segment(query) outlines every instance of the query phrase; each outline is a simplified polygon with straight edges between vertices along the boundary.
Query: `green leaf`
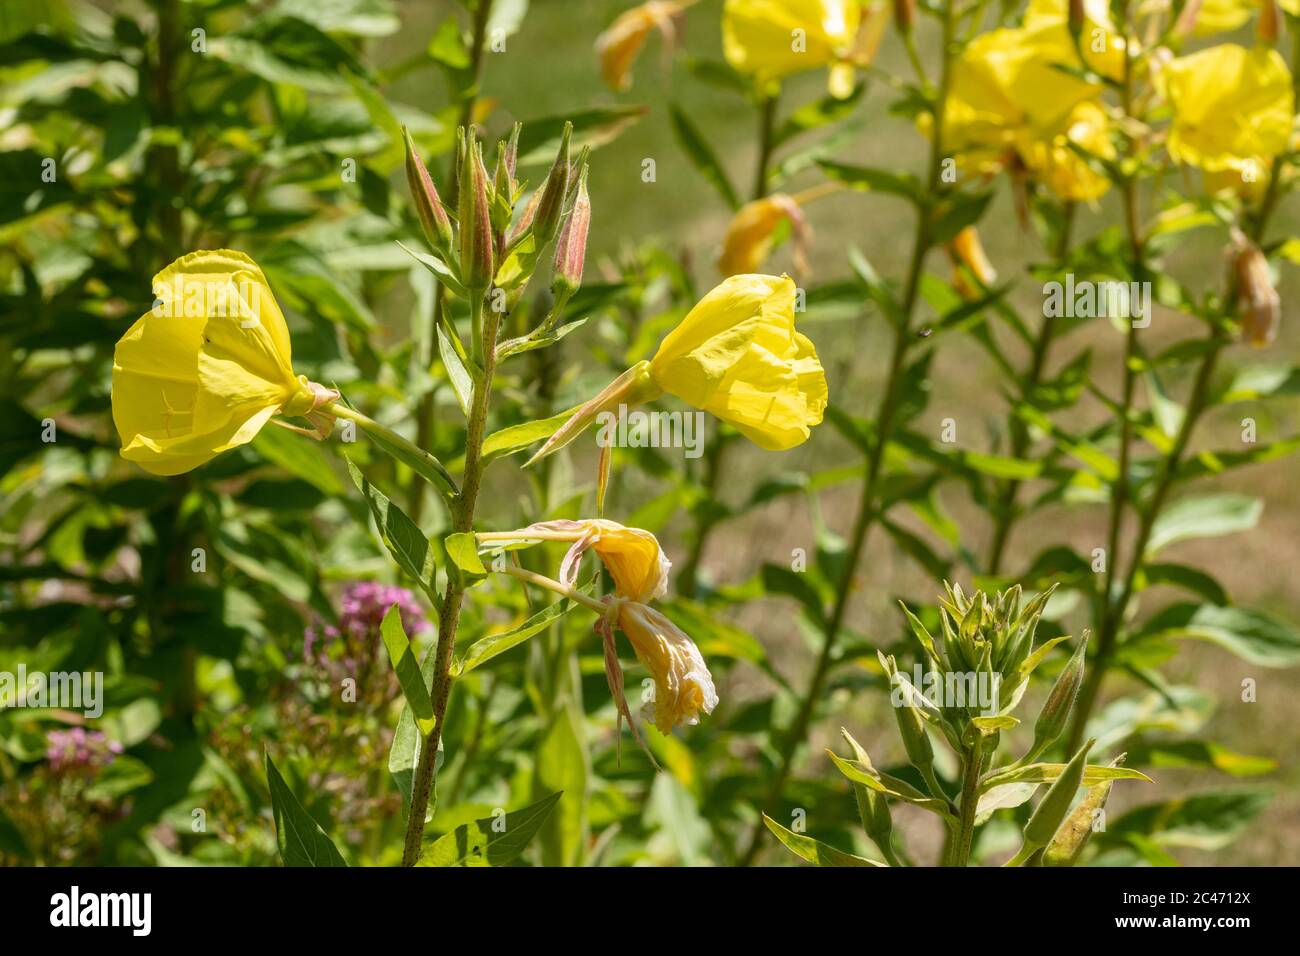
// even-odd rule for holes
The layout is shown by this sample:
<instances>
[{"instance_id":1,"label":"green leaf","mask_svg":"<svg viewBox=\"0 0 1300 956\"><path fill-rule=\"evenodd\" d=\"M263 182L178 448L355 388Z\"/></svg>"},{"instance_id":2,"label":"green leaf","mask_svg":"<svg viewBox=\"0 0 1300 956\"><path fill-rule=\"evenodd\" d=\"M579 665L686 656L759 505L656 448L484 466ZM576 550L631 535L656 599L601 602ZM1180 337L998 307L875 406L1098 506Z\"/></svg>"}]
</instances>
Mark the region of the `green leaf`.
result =
<instances>
[{"instance_id":1,"label":"green leaf","mask_svg":"<svg viewBox=\"0 0 1300 956\"><path fill-rule=\"evenodd\" d=\"M1146 586L1167 585L1180 587L1216 605L1226 605L1232 603L1225 589L1209 574L1192 567L1170 563L1154 563L1145 565L1141 570Z\"/></svg>"},{"instance_id":2,"label":"green leaf","mask_svg":"<svg viewBox=\"0 0 1300 956\"><path fill-rule=\"evenodd\" d=\"M1156 768L1164 767L1199 768L1217 770L1235 777L1247 777L1270 773L1277 769L1279 763L1272 758L1237 753L1210 741L1196 740L1170 741L1143 742L1132 748L1129 755L1133 762Z\"/></svg>"},{"instance_id":3,"label":"green leaf","mask_svg":"<svg viewBox=\"0 0 1300 956\"><path fill-rule=\"evenodd\" d=\"M731 209L739 208L740 202L727 177L726 173L707 141L684 112L674 103L670 108L670 117L674 136L682 147L692 164L719 193Z\"/></svg>"},{"instance_id":4,"label":"green leaf","mask_svg":"<svg viewBox=\"0 0 1300 956\"><path fill-rule=\"evenodd\" d=\"M331 840L295 797L276 768L268 752L264 758L280 854L285 866L342 867L347 865Z\"/></svg>"},{"instance_id":5,"label":"green leaf","mask_svg":"<svg viewBox=\"0 0 1300 956\"><path fill-rule=\"evenodd\" d=\"M473 398L474 379L468 371L449 334L439 325L437 329L437 337L440 355L462 412L468 419Z\"/></svg>"},{"instance_id":6,"label":"green leaf","mask_svg":"<svg viewBox=\"0 0 1300 956\"><path fill-rule=\"evenodd\" d=\"M461 283L458 276L448 264L441 259L430 254L414 251L399 241L397 245L404 251L433 274L438 281L459 298L465 299L469 298L468 294Z\"/></svg>"},{"instance_id":7,"label":"green leaf","mask_svg":"<svg viewBox=\"0 0 1300 956\"><path fill-rule=\"evenodd\" d=\"M829 178L841 182L858 191L871 192L879 192L900 197L916 203L921 195L921 187L915 176L908 174L897 174L880 169L851 165L822 159L817 164Z\"/></svg>"},{"instance_id":8,"label":"green leaf","mask_svg":"<svg viewBox=\"0 0 1300 956\"><path fill-rule=\"evenodd\" d=\"M553 713L537 749L535 789L542 792L554 789L567 795L558 804L558 808L543 825L539 838L543 865L566 866L581 865L589 836L586 818L587 791L591 768L581 711L569 700L565 700Z\"/></svg>"},{"instance_id":9,"label":"green leaf","mask_svg":"<svg viewBox=\"0 0 1300 956\"><path fill-rule=\"evenodd\" d=\"M526 807L504 814L503 818L489 817L459 826L426 846L417 865L422 867L475 866L504 866L514 861L541 827L562 795L558 792Z\"/></svg>"},{"instance_id":10,"label":"green leaf","mask_svg":"<svg viewBox=\"0 0 1300 956\"><path fill-rule=\"evenodd\" d=\"M410 706L404 700L388 756L388 769L404 798L402 809L404 818L408 815L413 789L413 783L420 756L426 737L421 734ZM429 653L421 666L421 677L427 693L431 693L432 684L436 663L436 653ZM441 737L438 752L435 756L435 773L441 768L444 752ZM436 776L435 787L426 813L431 815L436 807Z\"/></svg>"},{"instance_id":11,"label":"green leaf","mask_svg":"<svg viewBox=\"0 0 1300 956\"><path fill-rule=\"evenodd\" d=\"M436 586L436 565L433 547L418 526L396 505L366 479L350 459L347 466L353 480L367 502L383 542L402 571L417 582L435 607L439 607L441 603Z\"/></svg>"},{"instance_id":12,"label":"green leaf","mask_svg":"<svg viewBox=\"0 0 1300 956\"><path fill-rule=\"evenodd\" d=\"M636 105L599 107L559 115L526 120L519 139L517 164L521 167L552 163L558 150L565 122L573 123L571 146L575 153L585 146L596 149L610 142L649 111L648 107Z\"/></svg>"},{"instance_id":13,"label":"green leaf","mask_svg":"<svg viewBox=\"0 0 1300 956\"><path fill-rule=\"evenodd\" d=\"M1125 839L1131 836L1147 838L1162 846L1179 846L1207 850L1221 849L1231 843L1264 808L1272 795L1268 790L1250 789L1238 791L1201 793L1187 797L1137 807L1112 822L1102 837L1108 842Z\"/></svg>"},{"instance_id":14,"label":"green leaf","mask_svg":"<svg viewBox=\"0 0 1300 956\"><path fill-rule=\"evenodd\" d=\"M828 95L818 100L812 101L798 108L788 116L775 133L773 141L773 148L777 148L799 135L846 118L856 110L866 85L859 83L847 98L839 98Z\"/></svg>"},{"instance_id":15,"label":"green leaf","mask_svg":"<svg viewBox=\"0 0 1300 956\"><path fill-rule=\"evenodd\" d=\"M516 627L503 632L487 635L470 645L458 665L457 673L462 674L507 651L547 628L566 614L572 609L573 603L566 598L533 615Z\"/></svg>"},{"instance_id":16,"label":"green leaf","mask_svg":"<svg viewBox=\"0 0 1300 956\"><path fill-rule=\"evenodd\" d=\"M980 792L986 792L994 786L1002 786L1012 783L1050 783L1056 780L1065 768L1067 764L1053 763L1036 763L991 774L980 783ZM1097 765L1087 765L1084 770L1081 786L1092 786L1106 780L1132 779L1151 783L1151 779L1135 769L1124 767L1113 767Z\"/></svg>"},{"instance_id":17,"label":"green leaf","mask_svg":"<svg viewBox=\"0 0 1300 956\"><path fill-rule=\"evenodd\" d=\"M805 574L794 571L786 567L765 562L760 571L765 591L769 594L777 594L792 597L801 605L811 620L819 624L824 621L823 604L821 596Z\"/></svg>"},{"instance_id":18,"label":"green leaf","mask_svg":"<svg viewBox=\"0 0 1300 956\"><path fill-rule=\"evenodd\" d=\"M789 849L798 857L817 866L834 867L884 867L885 864L841 851L810 837L795 833L773 820L764 812L763 820L768 829Z\"/></svg>"},{"instance_id":19,"label":"green leaf","mask_svg":"<svg viewBox=\"0 0 1300 956\"><path fill-rule=\"evenodd\" d=\"M258 433L252 444L253 449L263 458L277 465L294 476L309 482L326 495L336 496L344 494L345 487L338 475L333 471L331 462L317 443L279 427L266 427Z\"/></svg>"},{"instance_id":20,"label":"green leaf","mask_svg":"<svg viewBox=\"0 0 1300 956\"><path fill-rule=\"evenodd\" d=\"M1221 536L1255 528L1262 513L1263 503L1259 498L1237 494L1219 494L1183 499L1171 505L1162 512L1155 522L1146 551L1149 556L1168 545L1185 539Z\"/></svg>"},{"instance_id":21,"label":"green leaf","mask_svg":"<svg viewBox=\"0 0 1300 956\"><path fill-rule=\"evenodd\" d=\"M571 418L580 406L574 407L546 419L526 422L501 429L488 436L483 443L482 454L484 461L513 454L550 437Z\"/></svg>"},{"instance_id":22,"label":"green leaf","mask_svg":"<svg viewBox=\"0 0 1300 956\"><path fill-rule=\"evenodd\" d=\"M381 636L406 701L422 734L426 736L433 730L435 720L432 701L421 672L421 666L404 630L399 606L394 604L386 613L381 623Z\"/></svg>"},{"instance_id":23,"label":"green leaf","mask_svg":"<svg viewBox=\"0 0 1300 956\"><path fill-rule=\"evenodd\" d=\"M1209 641L1222 647L1248 662L1265 667L1289 667L1300 663L1300 635L1294 627L1263 612L1236 607L1223 607L1185 603L1171 606L1153 617L1132 641L1166 638L1189 638Z\"/></svg>"},{"instance_id":24,"label":"green leaf","mask_svg":"<svg viewBox=\"0 0 1300 956\"><path fill-rule=\"evenodd\" d=\"M444 540L444 547L451 562L462 573L462 577L469 582L486 576L487 572L483 565L477 550L477 539L473 532L461 532L447 536Z\"/></svg>"}]
</instances>

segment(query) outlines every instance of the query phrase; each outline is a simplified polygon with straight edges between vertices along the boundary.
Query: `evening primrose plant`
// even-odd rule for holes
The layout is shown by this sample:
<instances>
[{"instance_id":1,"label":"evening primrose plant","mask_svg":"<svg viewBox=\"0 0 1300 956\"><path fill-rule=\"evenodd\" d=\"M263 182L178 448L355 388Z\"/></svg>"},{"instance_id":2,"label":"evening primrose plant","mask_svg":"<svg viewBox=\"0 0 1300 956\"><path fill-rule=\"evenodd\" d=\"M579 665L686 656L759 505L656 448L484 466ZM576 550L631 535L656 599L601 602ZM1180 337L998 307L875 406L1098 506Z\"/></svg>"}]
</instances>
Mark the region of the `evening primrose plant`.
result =
<instances>
[{"instance_id":1,"label":"evening primrose plant","mask_svg":"<svg viewBox=\"0 0 1300 956\"><path fill-rule=\"evenodd\" d=\"M1000 748L1004 735L1022 723L1015 715L1032 675L1068 635L1037 642L1037 629L1052 590L1025 600L1018 586L990 597L980 590L968 596L959 585L948 585L939 607L940 632L934 635L905 604L902 609L920 652L912 675L899 668L895 656L879 653L880 665L889 681L890 698L909 771L877 769L863 746L846 730L840 730L849 755L827 751L834 765L852 784L863 828L885 862L853 855L791 830L765 814L764 823L789 850L806 861L825 866L917 865L893 825L890 804L911 804L936 816L947 834L941 866L966 866L979 857L978 828L999 811L1025 806L1042 787L1041 797L1022 822L1019 848L1003 866L1074 865L1104 818L1102 811L1113 780L1150 780L1138 771L1122 767L1122 754L1105 766L1086 762L1097 741L1089 740L1060 764L1039 761L1064 730L1084 675L1087 635L1080 639L1039 709L1028 748L1012 761ZM949 749L958 766L959 789L952 791L936 776L936 744Z\"/></svg>"}]
</instances>

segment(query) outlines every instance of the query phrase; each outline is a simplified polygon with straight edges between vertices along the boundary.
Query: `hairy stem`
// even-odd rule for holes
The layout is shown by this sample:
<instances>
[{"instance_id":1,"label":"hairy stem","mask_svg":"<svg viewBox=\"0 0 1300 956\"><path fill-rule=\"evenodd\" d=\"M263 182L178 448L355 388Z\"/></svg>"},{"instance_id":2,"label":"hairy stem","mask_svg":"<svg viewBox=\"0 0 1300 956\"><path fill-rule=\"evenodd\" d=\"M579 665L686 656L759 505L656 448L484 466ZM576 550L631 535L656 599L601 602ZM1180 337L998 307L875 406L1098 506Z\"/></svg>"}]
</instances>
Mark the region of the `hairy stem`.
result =
<instances>
[{"instance_id":1,"label":"hairy stem","mask_svg":"<svg viewBox=\"0 0 1300 956\"><path fill-rule=\"evenodd\" d=\"M983 738L981 735L963 756L964 768L962 788L959 807L959 826L956 840L952 847L952 855L948 865L959 867L968 867L973 840L974 824L978 802L978 786L980 778L980 770L983 756L982 751Z\"/></svg>"},{"instance_id":2,"label":"hairy stem","mask_svg":"<svg viewBox=\"0 0 1300 956\"><path fill-rule=\"evenodd\" d=\"M433 681L434 726L422 746L414 780L403 854L403 866L413 866L419 857L426 816L435 781L436 756L452 684L451 663L464 595L464 584L459 575L451 574L448 581L440 610ZM452 532L463 533L471 531L483 470L482 451L495 367L495 348L500 316L496 310L484 310L481 297L471 302L471 322L483 325L484 351L483 377L475 389L468 423L463 483L459 495L452 500Z\"/></svg>"}]
</instances>

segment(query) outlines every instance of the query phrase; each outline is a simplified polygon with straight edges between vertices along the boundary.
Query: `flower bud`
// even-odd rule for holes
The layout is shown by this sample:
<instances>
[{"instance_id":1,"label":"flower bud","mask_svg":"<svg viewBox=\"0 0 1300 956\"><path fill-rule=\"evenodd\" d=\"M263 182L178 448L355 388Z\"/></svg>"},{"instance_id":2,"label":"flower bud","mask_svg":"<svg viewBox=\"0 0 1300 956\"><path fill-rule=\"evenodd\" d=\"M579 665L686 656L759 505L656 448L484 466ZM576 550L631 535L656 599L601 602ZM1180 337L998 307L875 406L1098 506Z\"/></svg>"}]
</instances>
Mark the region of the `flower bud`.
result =
<instances>
[{"instance_id":1,"label":"flower bud","mask_svg":"<svg viewBox=\"0 0 1300 956\"><path fill-rule=\"evenodd\" d=\"M584 165L581 173L572 209L562 228L557 241L551 289L556 296L570 295L581 286L591 212L591 208L587 188L587 169Z\"/></svg>"},{"instance_id":2,"label":"flower bud","mask_svg":"<svg viewBox=\"0 0 1300 956\"><path fill-rule=\"evenodd\" d=\"M533 222L533 229L539 248L554 238L559 227L565 201L569 189L570 167L570 142L573 126L566 121L559 150L542 191Z\"/></svg>"},{"instance_id":3,"label":"flower bud","mask_svg":"<svg viewBox=\"0 0 1300 956\"><path fill-rule=\"evenodd\" d=\"M483 163L481 145L471 133L467 140L459 187L459 258L462 284L472 293L480 294L488 288L494 275L494 241L486 170Z\"/></svg>"},{"instance_id":4,"label":"flower bud","mask_svg":"<svg viewBox=\"0 0 1300 956\"><path fill-rule=\"evenodd\" d=\"M911 32L915 18L915 0L894 0L893 5L894 17L900 32L905 35Z\"/></svg>"},{"instance_id":5,"label":"flower bud","mask_svg":"<svg viewBox=\"0 0 1300 956\"><path fill-rule=\"evenodd\" d=\"M1068 29L1073 36L1078 37L1082 32L1085 20L1084 0L1068 0L1067 21Z\"/></svg>"},{"instance_id":6,"label":"flower bud","mask_svg":"<svg viewBox=\"0 0 1300 956\"><path fill-rule=\"evenodd\" d=\"M1083 778L1088 753L1095 744L1095 739L1089 739L1066 765L1033 812L1023 831L1024 849L1034 850L1049 845L1067 814Z\"/></svg>"},{"instance_id":7,"label":"flower bud","mask_svg":"<svg viewBox=\"0 0 1300 956\"><path fill-rule=\"evenodd\" d=\"M1266 347L1274 341L1280 321L1281 311L1280 298L1273 284L1267 259L1257 245L1243 240L1238 246L1234 262L1236 285L1236 305L1244 337L1255 347Z\"/></svg>"},{"instance_id":8,"label":"flower bud","mask_svg":"<svg viewBox=\"0 0 1300 956\"><path fill-rule=\"evenodd\" d=\"M1279 33L1281 14L1279 7L1278 0L1262 0L1260 15L1257 24L1257 38L1260 43L1270 47L1276 44Z\"/></svg>"},{"instance_id":9,"label":"flower bud","mask_svg":"<svg viewBox=\"0 0 1300 956\"><path fill-rule=\"evenodd\" d=\"M451 223L428 171L417 151L409 132L403 128L406 150L405 168L409 187L420 223L426 239L433 249L444 255L453 247L453 233Z\"/></svg>"},{"instance_id":10,"label":"flower bud","mask_svg":"<svg viewBox=\"0 0 1300 956\"><path fill-rule=\"evenodd\" d=\"M1105 780L1088 789L1083 798L1060 827L1043 854L1043 865L1051 867L1072 866L1077 862L1093 831L1095 814L1104 807L1113 785L1113 780ZM1118 768L1124 764L1125 755L1121 755L1110 763L1110 768Z\"/></svg>"},{"instance_id":11,"label":"flower bud","mask_svg":"<svg viewBox=\"0 0 1300 956\"><path fill-rule=\"evenodd\" d=\"M1030 751L1035 757L1050 745L1063 731L1073 704L1083 681L1085 668L1085 657L1088 640L1086 634L1058 677L1044 704L1035 724L1033 744Z\"/></svg>"}]
</instances>

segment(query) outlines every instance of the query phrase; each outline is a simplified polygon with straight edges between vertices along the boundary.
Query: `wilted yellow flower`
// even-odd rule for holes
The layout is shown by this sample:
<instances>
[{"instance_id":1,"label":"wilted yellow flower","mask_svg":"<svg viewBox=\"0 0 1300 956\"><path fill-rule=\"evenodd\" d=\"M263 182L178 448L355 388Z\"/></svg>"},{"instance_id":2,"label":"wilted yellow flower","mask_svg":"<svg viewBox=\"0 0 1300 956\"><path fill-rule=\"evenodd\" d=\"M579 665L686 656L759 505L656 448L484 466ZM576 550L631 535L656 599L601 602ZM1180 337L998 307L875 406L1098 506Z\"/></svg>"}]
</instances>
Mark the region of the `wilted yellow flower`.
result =
<instances>
[{"instance_id":1,"label":"wilted yellow flower","mask_svg":"<svg viewBox=\"0 0 1300 956\"><path fill-rule=\"evenodd\" d=\"M695 643L663 614L644 604L632 601L617 601L618 628L629 638L638 659L649 672L655 683L655 700L642 706L642 714L667 735L678 724L693 725L699 723L699 715L711 713L719 700L712 677Z\"/></svg>"},{"instance_id":2,"label":"wilted yellow flower","mask_svg":"<svg viewBox=\"0 0 1300 956\"><path fill-rule=\"evenodd\" d=\"M623 676L614 645L614 629L622 630L632 644L636 655L655 681L655 700L642 708L643 715L666 734L677 724L697 724L701 713L711 713L719 699L709 670L694 642L664 615L646 603L665 594L670 564L652 533L603 519L542 521L515 531L478 533L477 541L490 550L547 541L574 542L562 563L559 582L549 582L558 589L570 589L577 578L579 562L587 549L595 550L615 582L615 593L601 605L584 596L580 599L604 611L595 628L603 638L606 675L620 715L626 719L641 742L623 692Z\"/></svg>"},{"instance_id":3,"label":"wilted yellow flower","mask_svg":"<svg viewBox=\"0 0 1300 956\"><path fill-rule=\"evenodd\" d=\"M728 227L717 264L719 271L725 276L756 272L770 253L777 230L785 223L789 223L793 241L796 270L802 274L809 272L806 253L811 230L799 204L790 196L778 193L748 203L738 210Z\"/></svg>"},{"instance_id":4,"label":"wilted yellow flower","mask_svg":"<svg viewBox=\"0 0 1300 956\"><path fill-rule=\"evenodd\" d=\"M595 50L600 61L602 78L612 88L618 91L626 90L631 84L631 68L650 31L655 28L661 33L666 51L670 50L678 29L676 20L689 3L669 0L651 0L622 13L595 41Z\"/></svg>"},{"instance_id":5,"label":"wilted yellow flower","mask_svg":"<svg viewBox=\"0 0 1300 956\"><path fill-rule=\"evenodd\" d=\"M1281 313L1280 297L1274 285L1267 259L1258 246L1239 235L1233 262L1235 277L1237 308L1244 338L1256 347L1267 347L1273 343L1280 323Z\"/></svg>"},{"instance_id":6,"label":"wilted yellow flower","mask_svg":"<svg viewBox=\"0 0 1300 956\"><path fill-rule=\"evenodd\" d=\"M984 286L991 286L996 280L996 273L983 248L975 226L967 226L960 231L947 246L947 250L954 267L954 284L963 297L969 300L978 297L978 291L970 287L960 267L964 267Z\"/></svg>"},{"instance_id":7,"label":"wilted yellow flower","mask_svg":"<svg viewBox=\"0 0 1300 956\"><path fill-rule=\"evenodd\" d=\"M594 423L599 413L656 399L666 392L733 425L754 443L767 450L785 450L806 441L812 427L821 422L828 397L825 375L812 342L794 329L795 284L789 277L749 274L729 277L704 297L662 341L654 357L631 368L576 411L530 460L530 464L566 445Z\"/></svg>"},{"instance_id":8,"label":"wilted yellow flower","mask_svg":"<svg viewBox=\"0 0 1300 956\"><path fill-rule=\"evenodd\" d=\"M338 398L338 393L293 374L291 348L286 322L259 267L243 253L227 250L193 252L178 259L154 277L155 307L132 325L115 346L111 396L113 416L122 444L121 454L155 475L174 475L194 469L223 451L248 443L273 415L305 416Z\"/></svg>"},{"instance_id":9,"label":"wilted yellow flower","mask_svg":"<svg viewBox=\"0 0 1300 956\"><path fill-rule=\"evenodd\" d=\"M1233 44L1222 44L1173 60L1163 71L1165 92L1174 112L1167 143L1168 152L1177 161L1211 171L1240 168L1248 160L1270 159L1285 150L1291 134L1294 112L1294 98L1290 72L1284 59L1275 50L1261 46L1249 49Z\"/></svg>"},{"instance_id":10,"label":"wilted yellow flower","mask_svg":"<svg viewBox=\"0 0 1300 956\"><path fill-rule=\"evenodd\" d=\"M614 580L617 594L632 601L646 602L663 596L666 592L671 563L664 554L653 534L645 530L627 527L607 519L562 520L535 523L518 531L481 533L477 537L480 542L501 546L511 542L565 541L573 543L561 566L560 581L570 586L576 581L578 566L586 550L594 549Z\"/></svg>"},{"instance_id":11,"label":"wilted yellow flower","mask_svg":"<svg viewBox=\"0 0 1300 956\"><path fill-rule=\"evenodd\" d=\"M831 69L829 88L833 95L844 99L851 93L854 83L854 62L861 59L855 48L862 19L861 3L857 0L725 0L722 22L723 53L728 63L738 72L753 77L760 87L765 88L789 75L825 66Z\"/></svg>"}]
</instances>

